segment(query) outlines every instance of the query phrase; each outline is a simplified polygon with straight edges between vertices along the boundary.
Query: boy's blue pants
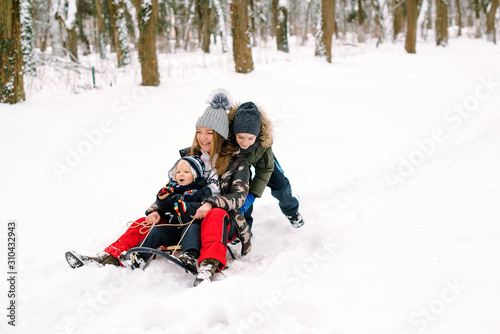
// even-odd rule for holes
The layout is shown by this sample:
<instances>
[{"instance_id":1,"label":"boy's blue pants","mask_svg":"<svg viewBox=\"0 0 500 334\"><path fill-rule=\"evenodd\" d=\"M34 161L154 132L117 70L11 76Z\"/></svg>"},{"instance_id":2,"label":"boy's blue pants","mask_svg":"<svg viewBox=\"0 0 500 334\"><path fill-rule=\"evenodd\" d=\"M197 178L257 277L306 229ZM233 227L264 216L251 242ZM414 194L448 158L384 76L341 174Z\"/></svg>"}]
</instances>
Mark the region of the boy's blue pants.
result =
<instances>
[{"instance_id":1,"label":"boy's blue pants","mask_svg":"<svg viewBox=\"0 0 500 334\"><path fill-rule=\"evenodd\" d=\"M280 208L283 214L287 216L291 216L297 213L299 208L299 203L296 197L292 197L292 191L290 183L288 179L284 174L283 170L275 156L274 157L274 170L269 181L267 185L271 190L272 196L276 198L279 202ZM253 222L253 219L251 215L253 210L253 204L245 213L245 218L248 224L251 226Z\"/></svg>"}]
</instances>

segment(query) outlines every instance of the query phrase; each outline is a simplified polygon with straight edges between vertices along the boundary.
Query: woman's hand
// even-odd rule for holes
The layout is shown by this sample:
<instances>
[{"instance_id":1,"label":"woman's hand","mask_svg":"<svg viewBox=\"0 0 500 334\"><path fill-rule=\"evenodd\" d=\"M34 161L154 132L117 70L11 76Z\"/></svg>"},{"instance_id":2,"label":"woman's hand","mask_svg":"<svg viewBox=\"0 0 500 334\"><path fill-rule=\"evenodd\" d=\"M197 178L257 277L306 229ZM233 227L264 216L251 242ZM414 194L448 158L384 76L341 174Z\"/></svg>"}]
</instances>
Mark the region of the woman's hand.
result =
<instances>
[{"instance_id":1,"label":"woman's hand","mask_svg":"<svg viewBox=\"0 0 500 334\"><path fill-rule=\"evenodd\" d=\"M212 205L209 203L205 203L200 207L198 208L195 215L194 216L195 219L203 219L206 215L212 208Z\"/></svg>"},{"instance_id":2,"label":"woman's hand","mask_svg":"<svg viewBox=\"0 0 500 334\"><path fill-rule=\"evenodd\" d=\"M158 223L160 220L160 216L158 212L155 211L153 212L147 216L146 215L146 220L145 220L148 225L150 225Z\"/></svg>"}]
</instances>

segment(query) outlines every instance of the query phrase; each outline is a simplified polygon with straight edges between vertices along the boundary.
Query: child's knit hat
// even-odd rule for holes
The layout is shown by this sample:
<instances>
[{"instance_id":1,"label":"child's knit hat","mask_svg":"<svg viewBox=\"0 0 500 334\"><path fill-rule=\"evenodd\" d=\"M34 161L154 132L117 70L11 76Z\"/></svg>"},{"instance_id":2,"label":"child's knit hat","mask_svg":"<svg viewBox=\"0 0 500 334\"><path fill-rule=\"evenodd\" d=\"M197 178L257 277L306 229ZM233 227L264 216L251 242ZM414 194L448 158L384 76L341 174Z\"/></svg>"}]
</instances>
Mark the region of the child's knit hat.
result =
<instances>
[{"instance_id":1,"label":"child's knit hat","mask_svg":"<svg viewBox=\"0 0 500 334\"><path fill-rule=\"evenodd\" d=\"M220 89L215 91L211 100L208 106L205 111L202 115L198 120L195 126L197 127L200 126L209 128L215 131L227 140L229 132L229 126L227 112L230 108L230 100L227 91Z\"/></svg>"},{"instance_id":2,"label":"child's knit hat","mask_svg":"<svg viewBox=\"0 0 500 334\"><path fill-rule=\"evenodd\" d=\"M244 133L248 133L257 136L261 133L261 114L256 105L252 102L245 102L239 106L235 114L233 122L233 134Z\"/></svg>"},{"instance_id":3,"label":"child's knit hat","mask_svg":"<svg viewBox=\"0 0 500 334\"><path fill-rule=\"evenodd\" d=\"M190 164L191 168L191 173L193 174L194 178L193 182L194 182L204 177L205 165L201 158L197 156L193 155L189 156L186 156L180 159L174 164L173 168L169 171L169 175L170 179L175 180L175 175L177 163L181 160L185 160Z\"/></svg>"}]
</instances>

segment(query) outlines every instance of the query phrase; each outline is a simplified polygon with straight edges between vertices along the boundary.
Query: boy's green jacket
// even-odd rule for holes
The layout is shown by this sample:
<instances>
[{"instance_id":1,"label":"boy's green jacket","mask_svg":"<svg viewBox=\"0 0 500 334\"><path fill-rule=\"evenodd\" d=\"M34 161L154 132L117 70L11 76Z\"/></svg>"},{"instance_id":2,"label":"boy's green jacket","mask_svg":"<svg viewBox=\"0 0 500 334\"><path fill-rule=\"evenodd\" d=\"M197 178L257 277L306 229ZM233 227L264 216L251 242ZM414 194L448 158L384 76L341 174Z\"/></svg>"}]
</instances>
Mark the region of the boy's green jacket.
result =
<instances>
[{"instance_id":1,"label":"boy's green jacket","mask_svg":"<svg viewBox=\"0 0 500 334\"><path fill-rule=\"evenodd\" d=\"M266 114L260 106L257 107L261 113L261 131L257 139L260 141L260 146L254 150L244 155L250 165L254 166L255 170L255 174L252 178L249 191L257 197L261 197L274 170L274 155L272 150L273 136L273 129L272 124ZM236 141L232 132L233 121L237 110L240 104L238 103L232 107L228 114L229 124L232 139L235 143Z\"/></svg>"}]
</instances>

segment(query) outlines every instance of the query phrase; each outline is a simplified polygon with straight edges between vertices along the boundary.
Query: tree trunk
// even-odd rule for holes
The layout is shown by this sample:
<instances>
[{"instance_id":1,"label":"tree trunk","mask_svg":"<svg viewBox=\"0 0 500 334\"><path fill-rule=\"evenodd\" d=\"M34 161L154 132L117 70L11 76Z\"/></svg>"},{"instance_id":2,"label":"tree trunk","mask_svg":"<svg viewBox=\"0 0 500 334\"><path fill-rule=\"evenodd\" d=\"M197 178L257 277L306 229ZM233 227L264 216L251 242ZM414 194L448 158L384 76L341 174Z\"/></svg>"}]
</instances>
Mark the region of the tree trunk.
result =
<instances>
[{"instance_id":1,"label":"tree trunk","mask_svg":"<svg viewBox=\"0 0 500 334\"><path fill-rule=\"evenodd\" d=\"M275 37L276 35L277 49L280 51L289 52L289 48L288 44L287 33L288 13L286 8L280 5L280 0L273 0L272 2L273 24Z\"/></svg>"},{"instance_id":2,"label":"tree trunk","mask_svg":"<svg viewBox=\"0 0 500 334\"><path fill-rule=\"evenodd\" d=\"M481 38L481 30L480 17L480 13L481 9L479 0L474 0L474 6L475 18L474 22L475 32L475 38Z\"/></svg>"},{"instance_id":3,"label":"tree trunk","mask_svg":"<svg viewBox=\"0 0 500 334\"><path fill-rule=\"evenodd\" d=\"M225 53L228 51L227 42L227 38L226 21L224 17L224 14L222 6L219 0L213 0L213 4L215 9L215 12L217 16L218 22L217 26L217 30L221 38L221 42L222 52Z\"/></svg>"},{"instance_id":4,"label":"tree trunk","mask_svg":"<svg viewBox=\"0 0 500 334\"><path fill-rule=\"evenodd\" d=\"M313 4L313 1L309 1L306 12L305 22L305 26L303 32L303 33L302 45L305 45L308 39L309 25L311 13L311 9Z\"/></svg>"},{"instance_id":5,"label":"tree trunk","mask_svg":"<svg viewBox=\"0 0 500 334\"><path fill-rule=\"evenodd\" d=\"M98 41L100 57L101 59L105 59L106 57L105 30L105 25L102 11L102 7L101 0L95 0L96 14L98 30Z\"/></svg>"},{"instance_id":6,"label":"tree trunk","mask_svg":"<svg viewBox=\"0 0 500 334\"><path fill-rule=\"evenodd\" d=\"M213 29L213 25L214 7L209 1L202 1L202 5L200 9L200 19L201 27L200 31L201 35L201 49L206 53L210 53L210 40L212 33Z\"/></svg>"},{"instance_id":7,"label":"tree trunk","mask_svg":"<svg viewBox=\"0 0 500 334\"><path fill-rule=\"evenodd\" d=\"M408 53L416 53L416 39L417 23L418 13L417 4L417 0L407 0L407 24L406 35L405 48Z\"/></svg>"},{"instance_id":8,"label":"tree trunk","mask_svg":"<svg viewBox=\"0 0 500 334\"><path fill-rule=\"evenodd\" d=\"M21 0L20 3L21 32L21 47L23 54L23 68L24 74L35 76L36 74L36 68L34 60L33 44L34 40L33 31L33 26L32 7L31 0Z\"/></svg>"},{"instance_id":9,"label":"tree trunk","mask_svg":"<svg viewBox=\"0 0 500 334\"><path fill-rule=\"evenodd\" d=\"M145 86L158 86L160 82L159 75L156 52L156 31L158 7L158 0L151 0L149 3L144 0L134 0L134 4L136 8L140 34L138 46L139 58L141 63L142 85Z\"/></svg>"},{"instance_id":10,"label":"tree trunk","mask_svg":"<svg viewBox=\"0 0 500 334\"><path fill-rule=\"evenodd\" d=\"M191 26L195 16L195 10L196 2L195 0L191 0L187 13L188 17L185 30L184 31L183 44L184 42L184 50L188 50L189 43L190 37Z\"/></svg>"},{"instance_id":11,"label":"tree trunk","mask_svg":"<svg viewBox=\"0 0 500 334\"><path fill-rule=\"evenodd\" d=\"M236 70L239 73L248 73L253 71L252 48L251 50L248 28L249 24L248 9L246 0L233 0L231 4L231 9L233 45L233 54Z\"/></svg>"},{"instance_id":12,"label":"tree trunk","mask_svg":"<svg viewBox=\"0 0 500 334\"><path fill-rule=\"evenodd\" d=\"M47 43L49 39L50 21L50 16L51 15L47 14L46 19L47 19L42 29L42 43L40 48L41 52L45 52L47 47ZM47 0L47 8L50 9L51 7L51 0Z\"/></svg>"},{"instance_id":13,"label":"tree trunk","mask_svg":"<svg viewBox=\"0 0 500 334\"><path fill-rule=\"evenodd\" d=\"M0 103L7 103L14 104L19 102L25 100L25 96L23 84L23 55L21 45L20 0L0 0L0 92Z\"/></svg>"},{"instance_id":14,"label":"tree trunk","mask_svg":"<svg viewBox=\"0 0 500 334\"><path fill-rule=\"evenodd\" d=\"M332 63L332 40L335 29L335 0L322 0L322 12L321 10L322 18L322 27L323 43L325 50L325 54L327 62Z\"/></svg>"},{"instance_id":15,"label":"tree trunk","mask_svg":"<svg viewBox=\"0 0 500 334\"><path fill-rule=\"evenodd\" d=\"M462 21L462 12L460 2L460 0L456 0L457 14L458 33L458 36L461 36L462 34L462 26L463 28Z\"/></svg>"},{"instance_id":16,"label":"tree trunk","mask_svg":"<svg viewBox=\"0 0 500 334\"><path fill-rule=\"evenodd\" d=\"M363 44L366 40L364 30L365 28L364 23L365 19L363 7L363 0L358 0L358 10L356 15L357 27L357 34L356 32L358 42Z\"/></svg>"},{"instance_id":17,"label":"tree trunk","mask_svg":"<svg viewBox=\"0 0 500 334\"><path fill-rule=\"evenodd\" d=\"M486 31L487 36L487 40L492 42L496 44L496 37L495 20L495 16L497 9L499 5L499 0L492 0L490 4L490 10L487 14L487 33Z\"/></svg>"},{"instance_id":18,"label":"tree trunk","mask_svg":"<svg viewBox=\"0 0 500 334\"><path fill-rule=\"evenodd\" d=\"M257 14L255 5L254 0L249 0L250 15L250 29L249 27L252 37L252 46L255 47L259 44L257 44L258 34L257 27L255 18Z\"/></svg>"},{"instance_id":19,"label":"tree trunk","mask_svg":"<svg viewBox=\"0 0 500 334\"><path fill-rule=\"evenodd\" d=\"M403 31L404 24L404 20L402 2L403 0L398 1L396 0L392 0L393 8L393 14L394 18L393 23L393 37L394 41L396 39L398 34Z\"/></svg>"},{"instance_id":20,"label":"tree trunk","mask_svg":"<svg viewBox=\"0 0 500 334\"><path fill-rule=\"evenodd\" d=\"M113 30L113 39L116 47L117 59L118 67L125 66L131 62L128 44L128 33L126 25L125 15L126 7L123 0L108 0L108 2ZM141 7L136 11L139 13Z\"/></svg>"},{"instance_id":21,"label":"tree trunk","mask_svg":"<svg viewBox=\"0 0 500 334\"><path fill-rule=\"evenodd\" d=\"M382 25L382 21L383 19L381 10L380 5L378 0L370 0L375 12L374 21L375 28L374 26L374 34L377 39L377 48L380 43L383 43L384 34L384 30Z\"/></svg>"},{"instance_id":22,"label":"tree trunk","mask_svg":"<svg viewBox=\"0 0 500 334\"><path fill-rule=\"evenodd\" d=\"M77 9L79 5L79 0L74 1L76 2L68 2L68 5L73 5L77 7L73 9L68 9L68 12L73 12L74 10L75 17L66 17L67 21L62 17L60 11L56 12L55 17L61 23L61 27L66 31L67 37L65 43L65 47L69 53L70 59L74 62L78 62L78 57L77 28L76 15ZM66 13L62 15L68 16Z\"/></svg>"},{"instance_id":23,"label":"tree trunk","mask_svg":"<svg viewBox=\"0 0 500 334\"><path fill-rule=\"evenodd\" d=\"M436 44L437 46L441 45L446 46L448 38L447 28L448 24L447 15L448 9L447 0L436 0L437 11L436 26Z\"/></svg>"},{"instance_id":24,"label":"tree trunk","mask_svg":"<svg viewBox=\"0 0 500 334\"><path fill-rule=\"evenodd\" d=\"M417 24L417 29L416 38L426 40L427 32L427 30L425 24L425 19L426 21L428 11L430 11L430 5L428 0L423 0L420 8L420 12L418 13Z\"/></svg>"}]
</instances>

